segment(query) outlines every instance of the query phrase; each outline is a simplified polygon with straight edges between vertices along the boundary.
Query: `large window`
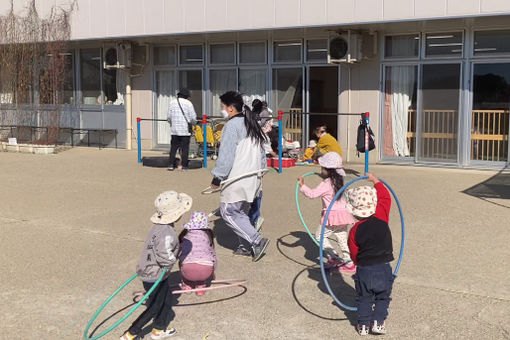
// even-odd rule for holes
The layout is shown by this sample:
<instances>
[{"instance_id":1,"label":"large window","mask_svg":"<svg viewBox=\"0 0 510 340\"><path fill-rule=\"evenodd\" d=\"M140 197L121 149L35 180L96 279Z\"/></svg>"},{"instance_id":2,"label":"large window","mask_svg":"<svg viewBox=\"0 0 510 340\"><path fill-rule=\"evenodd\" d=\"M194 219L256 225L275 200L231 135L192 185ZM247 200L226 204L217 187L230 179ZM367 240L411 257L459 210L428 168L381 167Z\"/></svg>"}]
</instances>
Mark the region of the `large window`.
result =
<instances>
[{"instance_id":1,"label":"large window","mask_svg":"<svg viewBox=\"0 0 510 340\"><path fill-rule=\"evenodd\" d=\"M101 95L101 49L87 49L85 50L81 50L80 55L81 66L80 64L81 81L82 101L83 104L88 105L101 104L102 100Z\"/></svg>"},{"instance_id":2,"label":"large window","mask_svg":"<svg viewBox=\"0 0 510 340\"><path fill-rule=\"evenodd\" d=\"M279 63L288 63L293 62L291 63L301 62L302 58L302 44L300 40L295 41L275 42L273 46L274 48L274 62Z\"/></svg>"},{"instance_id":3,"label":"large window","mask_svg":"<svg viewBox=\"0 0 510 340\"><path fill-rule=\"evenodd\" d=\"M250 42L248 43L239 43L239 64L266 64L266 46L265 42Z\"/></svg>"},{"instance_id":4,"label":"large window","mask_svg":"<svg viewBox=\"0 0 510 340\"><path fill-rule=\"evenodd\" d=\"M453 57L462 55L463 43L463 36L462 32L448 33L427 33L425 37L425 57L432 57L449 56Z\"/></svg>"},{"instance_id":5,"label":"large window","mask_svg":"<svg viewBox=\"0 0 510 340\"><path fill-rule=\"evenodd\" d=\"M421 98L422 106L420 122L421 126L419 133L421 147L420 148L419 158L423 160L432 161L457 161L457 146L459 107L460 84L460 75L461 69L460 64L432 64L422 66L422 79Z\"/></svg>"},{"instance_id":6,"label":"large window","mask_svg":"<svg viewBox=\"0 0 510 340\"><path fill-rule=\"evenodd\" d=\"M214 44L216 45L210 45L209 53L210 51L209 61L211 65L226 64L235 64L235 44Z\"/></svg>"},{"instance_id":7,"label":"large window","mask_svg":"<svg viewBox=\"0 0 510 340\"><path fill-rule=\"evenodd\" d=\"M385 58L417 58L419 55L419 34L414 34L412 35L406 35L386 36L385 39L384 52Z\"/></svg>"},{"instance_id":8,"label":"large window","mask_svg":"<svg viewBox=\"0 0 510 340\"><path fill-rule=\"evenodd\" d=\"M201 45L192 45L188 46L180 46L180 64L183 65L199 65L203 64L203 46Z\"/></svg>"},{"instance_id":9,"label":"large window","mask_svg":"<svg viewBox=\"0 0 510 340\"><path fill-rule=\"evenodd\" d=\"M42 63L44 67L41 70L39 77L39 103L44 104L74 104L74 78L73 57L72 53L63 53L57 56L47 55L43 57Z\"/></svg>"},{"instance_id":10,"label":"large window","mask_svg":"<svg viewBox=\"0 0 510 340\"><path fill-rule=\"evenodd\" d=\"M217 117L221 115L221 102L219 97L224 93L233 90L237 90L237 69L227 69L223 70L210 70L210 81L211 103L211 109L212 115Z\"/></svg>"},{"instance_id":11,"label":"large window","mask_svg":"<svg viewBox=\"0 0 510 340\"><path fill-rule=\"evenodd\" d=\"M471 160L490 161L508 161L509 112L510 108L510 63L483 63L475 64L473 68L473 109L471 115Z\"/></svg>"},{"instance_id":12,"label":"large window","mask_svg":"<svg viewBox=\"0 0 510 340\"><path fill-rule=\"evenodd\" d=\"M387 66L385 69L385 81L383 118L383 144L382 151L384 156L399 157L405 157L414 156L416 144L416 125L417 113L416 109L417 95L417 66L411 65L405 65L401 66Z\"/></svg>"},{"instance_id":13,"label":"large window","mask_svg":"<svg viewBox=\"0 0 510 340\"><path fill-rule=\"evenodd\" d=\"M199 118L203 112L202 95L203 86L202 85L202 70L181 70L179 73L179 88L187 88L190 92L190 96L189 100L192 102L196 113Z\"/></svg>"},{"instance_id":14,"label":"large window","mask_svg":"<svg viewBox=\"0 0 510 340\"><path fill-rule=\"evenodd\" d=\"M510 53L510 30L496 30L492 31L479 31L475 32L474 37L474 55L482 55L501 54L505 54Z\"/></svg>"},{"instance_id":15,"label":"large window","mask_svg":"<svg viewBox=\"0 0 510 340\"><path fill-rule=\"evenodd\" d=\"M266 100L266 77L267 71L264 69L239 69L239 91L242 93L245 104L251 106L253 99Z\"/></svg>"}]
</instances>

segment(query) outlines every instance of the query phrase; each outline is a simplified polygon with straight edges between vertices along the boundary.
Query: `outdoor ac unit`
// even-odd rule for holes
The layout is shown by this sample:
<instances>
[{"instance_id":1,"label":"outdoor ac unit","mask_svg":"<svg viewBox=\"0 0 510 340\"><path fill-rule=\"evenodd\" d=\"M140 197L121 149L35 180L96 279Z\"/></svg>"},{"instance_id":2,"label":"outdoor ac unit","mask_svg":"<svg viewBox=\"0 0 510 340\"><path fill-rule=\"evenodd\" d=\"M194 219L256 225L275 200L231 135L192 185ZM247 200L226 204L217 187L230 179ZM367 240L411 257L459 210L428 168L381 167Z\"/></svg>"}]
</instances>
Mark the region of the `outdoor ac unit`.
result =
<instances>
[{"instance_id":1,"label":"outdoor ac unit","mask_svg":"<svg viewBox=\"0 0 510 340\"><path fill-rule=\"evenodd\" d=\"M357 33L351 32L350 30L345 33L340 34L336 34L330 38L329 42L329 46L328 63L350 63L357 62L361 61L362 57L361 46L362 48L361 39L361 35Z\"/></svg>"},{"instance_id":2,"label":"outdoor ac unit","mask_svg":"<svg viewBox=\"0 0 510 340\"><path fill-rule=\"evenodd\" d=\"M104 46L103 51L103 65L105 69L116 68L130 68L132 56L131 55L131 44L127 43L121 43L114 45L108 45Z\"/></svg>"}]
</instances>

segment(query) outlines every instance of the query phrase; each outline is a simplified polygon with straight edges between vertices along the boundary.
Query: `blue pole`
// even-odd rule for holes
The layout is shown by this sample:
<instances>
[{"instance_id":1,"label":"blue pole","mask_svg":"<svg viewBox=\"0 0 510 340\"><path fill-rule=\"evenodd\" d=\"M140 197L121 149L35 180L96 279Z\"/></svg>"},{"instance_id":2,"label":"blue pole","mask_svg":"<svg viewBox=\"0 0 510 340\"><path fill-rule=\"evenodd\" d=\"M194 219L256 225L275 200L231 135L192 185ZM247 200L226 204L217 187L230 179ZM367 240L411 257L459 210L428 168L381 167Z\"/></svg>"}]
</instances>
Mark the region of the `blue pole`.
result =
<instances>
[{"instance_id":1,"label":"blue pole","mask_svg":"<svg viewBox=\"0 0 510 340\"><path fill-rule=\"evenodd\" d=\"M141 157L141 143L140 126L141 118L139 117L137 117L137 155L138 163L140 163L142 162Z\"/></svg>"},{"instance_id":2,"label":"blue pole","mask_svg":"<svg viewBox=\"0 0 510 340\"><path fill-rule=\"evenodd\" d=\"M278 172L282 174L282 147L283 149L282 140L282 119L283 111L279 109L278 114Z\"/></svg>"},{"instance_id":3,"label":"blue pole","mask_svg":"<svg viewBox=\"0 0 510 340\"><path fill-rule=\"evenodd\" d=\"M203 114L202 119L202 123L203 143L203 167L206 168L207 168L207 133L206 116L207 115Z\"/></svg>"},{"instance_id":4,"label":"blue pole","mask_svg":"<svg viewBox=\"0 0 510 340\"><path fill-rule=\"evenodd\" d=\"M365 174L368 173L369 157L369 112L365 112L364 117L365 115L366 122L365 141L365 165L364 170Z\"/></svg>"}]
</instances>

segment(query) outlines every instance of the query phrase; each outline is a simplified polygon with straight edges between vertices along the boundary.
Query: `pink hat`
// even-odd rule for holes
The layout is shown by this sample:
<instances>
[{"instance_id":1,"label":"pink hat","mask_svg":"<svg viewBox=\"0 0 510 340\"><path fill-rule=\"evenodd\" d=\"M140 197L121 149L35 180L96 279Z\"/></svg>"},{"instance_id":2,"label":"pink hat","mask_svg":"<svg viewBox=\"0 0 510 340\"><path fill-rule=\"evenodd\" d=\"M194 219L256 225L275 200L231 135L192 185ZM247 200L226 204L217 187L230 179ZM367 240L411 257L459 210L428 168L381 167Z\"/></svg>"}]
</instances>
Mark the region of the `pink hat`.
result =
<instances>
[{"instance_id":1,"label":"pink hat","mask_svg":"<svg viewBox=\"0 0 510 340\"><path fill-rule=\"evenodd\" d=\"M377 199L377 194L376 189L370 186L360 186L352 189L348 189L345 194L347 204L347 208L350 213L360 218L366 218L374 214L376 209Z\"/></svg>"},{"instance_id":2,"label":"pink hat","mask_svg":"<svg viewBox=\"0 0 510 340\"><path fill-rule=\"evenodd\" d=\"M318 159L319 164L323 167L329 169L336 169L338 174L342 176L346 176L346 174L342 167L342 158L338 153L334 152L328 152L322 156Z\"/></svg>"},{"instance_id":3,"label":"pink hat","mask_svg":"<svg viewBox=\"0 0 510 340\"><path fill-rule=\"evenodd\" d=\"M196 211L191 214L189 222L184 224L183 226L184 228L189 230L206 229L210 229L209 225L208 224L208 219L207 215L203 212L200 212Z\"/></svg>"}]
</instances>

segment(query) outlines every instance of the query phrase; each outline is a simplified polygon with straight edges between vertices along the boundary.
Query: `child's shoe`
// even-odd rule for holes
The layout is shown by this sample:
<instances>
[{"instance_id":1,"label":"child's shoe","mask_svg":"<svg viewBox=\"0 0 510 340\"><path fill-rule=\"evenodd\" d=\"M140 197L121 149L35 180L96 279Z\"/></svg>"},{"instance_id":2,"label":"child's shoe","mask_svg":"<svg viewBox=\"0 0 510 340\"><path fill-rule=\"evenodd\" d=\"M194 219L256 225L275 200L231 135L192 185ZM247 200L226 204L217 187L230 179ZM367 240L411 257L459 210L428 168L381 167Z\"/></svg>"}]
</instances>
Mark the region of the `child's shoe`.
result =
<instances>
[{"instance_id":1,"label":"child's shoe","mask_svg":"<svg viewBox=\"0 0 510 340\"><path fill-rule=\"evenodd\" d=\"M200 289L196 291L196 295L199 296L200 296L204 295L206 291L201 289L207 287L204 285L198 285L197 284L196 289Z\"/></svg>"},{"instance_id":2,"label":"child's shoe","mask_svg":"<svg viewBox=\"0 0 510 340\"><path fill-rule=\"evenodd\" d=\"M151 339L155 340L168 338L176 333L176 330L173 328L162 330L160 330L153 328L151 332Z\"/></svg>"},{"instance_id":3,"label":"child's shoe","mask_svg":"<svg viewBox=\"0 0 510 340\"><path fill-rule=\"evenodd\" d=\"M362 325L358 324L357 326L357 330L359 335L364 336L369 334L369 326L365 325Z\"/></svg>"},{"instance_id":4,"label":"child's shoe","mask_svg":"<svg viewBox=\"0 0 510 340\"><path fill-rule=\"evenodd\" d=\"M372 333L377 334L386 334L385 324L384 321L380 324L375 320L373 325L372 328Z\"/></svg>"},{"instance_id":5,"label":"child's shoe","mask_svg":"<svg viewBox=\"0 0 510 340\"><path fill-rule=\"evenodd\" d=\"M133 340L135 339L135 335L133 335L128 331L126 331L120 338L120 340Z\"/></svg>"},{"instance_id":6,"label":"child's shoe","mask_svg":"<svg viewBox=\"0 0 510 340\"><path fill-rule=\"evenodd\" d=\"M182 281L179 285L181 289L181 290L185 290L185 291L193 289L192 288L192 287L183 282ZM186 294L190 294L192 292L186 292Z\"/></svg>"},{"instance_id":7,"label":"child's shoe","mask_svg":"<svg viewBox=\"0 0 510 340\"><path fill-rule=\"evenodd\" d=\"M342 273L352 273L356 272L356 267L352 261L351 262L347 262L342 264L339 268L339 272Z\"/></svg>"}]
</instances>

